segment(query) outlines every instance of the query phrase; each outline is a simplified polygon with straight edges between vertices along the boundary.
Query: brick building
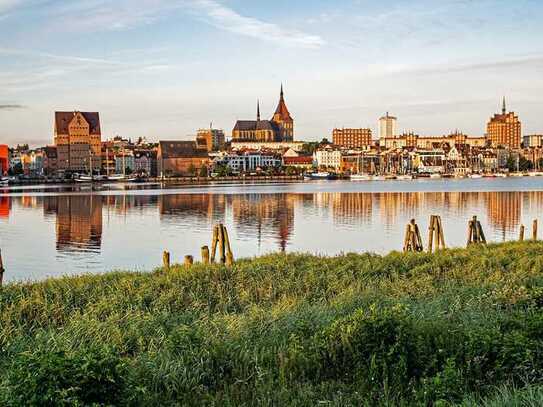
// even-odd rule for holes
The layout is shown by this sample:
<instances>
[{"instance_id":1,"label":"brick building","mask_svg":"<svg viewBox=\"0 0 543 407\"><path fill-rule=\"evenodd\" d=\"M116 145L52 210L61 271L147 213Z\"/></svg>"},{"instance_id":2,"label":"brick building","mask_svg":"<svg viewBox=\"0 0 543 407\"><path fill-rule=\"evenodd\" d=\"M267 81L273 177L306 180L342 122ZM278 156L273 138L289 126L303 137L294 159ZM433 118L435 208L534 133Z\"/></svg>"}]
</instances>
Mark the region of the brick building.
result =
<instances>
[{"instance_id":1,"label":"brick building","mask_svg":"<svg viewBox=\"0 0 543 407\"><path fill-rule=\"evenodd\" d=\"M517 115L513 112L507 112L505 98L503 101L502 114L495 114L490 120L487 125L487 132L486 136L488 141L492 147L507 147L513 149L519 149L521 146L521 123Z\"/></svg>"},{"instance_id":2,"label":"brick building","mask_svg":"<svg viewBox=\"0 0 543 407\"><path fill-rule=\"evenodd\" d=\"M332 136L333 140L333 144L341 147L352 148L365 148L371 146L372 142L372 133L371 129L363 128L344 128L342 129L334 129Z\"/></svg>"},{"instance_id":3,"label":"brick building","mask_svg":"<svg viewBox=\"0 0 543 407\"><path fill-rule=\"evenodd\" d=\"M209 166L209 157L206 149L198 148L197 143L193 141L160 141L157 154L157 166L159 176L185 176L196 175L201 168Z\"/></svg>"}]
</instances>

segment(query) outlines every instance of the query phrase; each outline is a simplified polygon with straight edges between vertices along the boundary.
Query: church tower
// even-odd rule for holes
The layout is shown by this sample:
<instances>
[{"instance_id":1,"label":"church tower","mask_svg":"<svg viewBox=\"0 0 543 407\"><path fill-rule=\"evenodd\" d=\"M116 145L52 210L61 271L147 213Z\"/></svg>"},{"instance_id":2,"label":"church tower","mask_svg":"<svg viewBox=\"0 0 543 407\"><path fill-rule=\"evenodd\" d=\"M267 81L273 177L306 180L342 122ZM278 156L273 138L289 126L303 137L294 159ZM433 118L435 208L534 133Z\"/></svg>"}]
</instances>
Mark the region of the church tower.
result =
<instances>
[{"instance_id":1,"label":"church tower","mask_svg":"<svg viewBox=\"0 0 543 407\"><path fill-rule=\"evenodd\" d=\"M284 98L283 86L281 84L280 98L279 103L275 112L271 120L278 128L278 141L282 141L287 142L293 141L294 137L294 123L292 118L285 103Z\"/></svg>"}]
</instances>

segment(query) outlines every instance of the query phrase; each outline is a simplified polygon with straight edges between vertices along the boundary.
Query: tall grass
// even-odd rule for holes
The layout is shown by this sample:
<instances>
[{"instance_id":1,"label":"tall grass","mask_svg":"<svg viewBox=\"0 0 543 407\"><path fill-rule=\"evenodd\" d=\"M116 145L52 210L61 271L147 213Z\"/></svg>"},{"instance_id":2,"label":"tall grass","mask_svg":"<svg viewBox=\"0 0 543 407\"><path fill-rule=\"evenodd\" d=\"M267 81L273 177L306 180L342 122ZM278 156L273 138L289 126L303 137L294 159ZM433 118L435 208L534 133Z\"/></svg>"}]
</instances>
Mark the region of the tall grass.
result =
<instances>
[{"instance_id":1,"label":"tall grass","mask_svg":"<svg viewBox=\"0 0 543 407\"><path fill-rule=\"evenodd\" d=\"M65 278L30 284L11 284L0 290L0 405L86 405L95 403L113 405L355 405L466 404L482 402L498 405L505 397L541 399L543 363L543 243L527 242L443 251L436 254L349 255L328 258L305 255L274 255L238 262L231 271L221 266L174 267L170 272L123 273Z\"/></svg>"}]
</instances>

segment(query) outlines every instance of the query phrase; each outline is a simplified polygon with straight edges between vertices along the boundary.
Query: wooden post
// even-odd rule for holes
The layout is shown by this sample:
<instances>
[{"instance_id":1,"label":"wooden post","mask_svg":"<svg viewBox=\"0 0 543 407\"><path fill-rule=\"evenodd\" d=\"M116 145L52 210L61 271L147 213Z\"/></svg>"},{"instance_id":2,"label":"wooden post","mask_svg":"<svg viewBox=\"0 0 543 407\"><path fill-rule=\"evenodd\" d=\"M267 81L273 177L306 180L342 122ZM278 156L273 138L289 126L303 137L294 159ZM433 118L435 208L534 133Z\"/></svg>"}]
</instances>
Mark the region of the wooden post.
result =
<instances>
[{"instance_id":1,"label":"wooden post","mask_svg":"<svg viewBox=\"0 0 543 407\"><path fill-rule=\"evenodd\" d=\"M433 242L435 227L435 216L431 214L429 227L428 246L428 252L431 253L432 253L433 249Z\"/></svg>"},{"instance_id":2,"label":"wooden post","mask_svg":"<svg viewBox=\"0 0 543 407\"><path fill-rule=\"evenodd\" d=\"M215 225L213 230L212 239L211 258L211 263L213 263L215 262L216 254L217 244L219 237L219 229L218 225Z\"/></svg>"},{"instance_id":3,"label":"wooden post","mask_svg":"<svg viewBox=\"0 0 543 407\"><path fill-rule=\"evenodd\" d=\"M519 241L522 242L524 241L525 227L526 226L522 225L520 226Z\"/></svg>"},{"instance_id":4,"label":"wooden post","mask_svg":"<svg viewBox=\"0 0 543 407\"><path fill-rule=\"evenodd\" d=\"M446 244L445 242L443 228L441 218L440 216L437 217L438 225L438 234L441 246L444 250L446 248Z\"/></svg>"},{"instance_id":5,"label":"wooden post","mask_svg":"<svg viewBox=\"0 0 543 407\"><path fill-rule=\"evenodd\" d=\"M210 263L210 256L209 247L207 246L203 246L201 249L201 251L202 263L207 265L208 264Z\"/></svg>"},{"instance_id":6,"label":"wooden post","mask_svg":"<svg viewBox=\"0 0 543 407\"><path fill-rule=\"evenodd\" d=\"M233 265L234 261L234 257L231 248L228 232L225 226L223 224L222 227L226 252L226 265L230 267L231 266Z\"/></svg>"},{"instance_id":7,"label":"wooden post","mask_svg":"<svg viewBox=\"0 0 543 407\"><path fill-rule=\"evenodd\" d=\"M419 252L423 250L423 246L419 228L414 219L412 219L406 228L406 235L404 241L404 252L412 251L415 252Z\"/></svg>"},{"instance_id":8,"label":"wooden post","mask_svg":"<svg viewBox=\"0 0 543 407\"><path fill-rule=\"evenodd\" d=\"M2 286L3 282L3 276L5 272L5 270L3 266L3 262L1 250L0 248L0 287Z\"/></svg>"},{"instance_id":9,"label":"wooden post","mask_svg":"<svg viewBox=\"0 0 543 407\"><path fill-rule=\"evenodd\" d=\"M224 226L220 223L218 232L219 236L219 242L218 240L219 246L219 252L220 260L221 264L225 264L226 260L225 249L225 245Z\"/></svg>"},{"instance_id":10,"label":"wooden post","mask_svg":"<svg viewBox=\"0 0 543 407\"><path fill-rule=\"evenodd\" d=\"M403 251L405 252L409 251L410 233L411 229L411 225L409 224L407 224L405 233Z\"/></svg>"},{"instance_id":11,"label":"wooden post","mask_svg":"<svg viewBox=\"0 0 543 407\"><path fill-rule=\"evenodd\" d=\"M435 246L436 250L445 248L445 243L442 225L441 221L441 217L436 215L432 215L430 219L429 234L428 252L432 254L435 239Z\"/></svg>"},{"instance_id":12,"label":"wooden post","mask_svg":"<svg viewBox=\"0 0 543 407\"><path fill-rule=\"evenodd\" d=\"M184 263L185 267L189 268L193 265L194 261L194 260L192 255L186 255L185 258Z\"/></svg>"},{"instance_id":13,"label":"wooden post","mask_svg":"<svg viewBox=\"0 0 543 407\"><path fill-rule=\"evenodd\" d=\"M536 218L533 222L532 234L532 238L534 241L538 239L538 221Z\"/></svg>"},{"instance_id":14,"label":"wooden post","mask_svg":"<svg viewBox=\"0 0 543 407\"><path fill-rule=\"evenodd\" d=\"M170 254L168 251L164 251L163 254L163 267L167 272L170 268Z\"/></svg>"},{"instance_id":15,"label":"wooden post","mask_svg":"<svg viewBox=\"0 0 543 407\"><path fill-rule=\"evenodd\" d=\"M477 216L473 216L472 220L469 221L468 226L468 237L467 246L474 244L478 244L480 243L485 244L487 243L485 235L481 225L480 221L477 220Z\"/></svg>"}]
</instances>

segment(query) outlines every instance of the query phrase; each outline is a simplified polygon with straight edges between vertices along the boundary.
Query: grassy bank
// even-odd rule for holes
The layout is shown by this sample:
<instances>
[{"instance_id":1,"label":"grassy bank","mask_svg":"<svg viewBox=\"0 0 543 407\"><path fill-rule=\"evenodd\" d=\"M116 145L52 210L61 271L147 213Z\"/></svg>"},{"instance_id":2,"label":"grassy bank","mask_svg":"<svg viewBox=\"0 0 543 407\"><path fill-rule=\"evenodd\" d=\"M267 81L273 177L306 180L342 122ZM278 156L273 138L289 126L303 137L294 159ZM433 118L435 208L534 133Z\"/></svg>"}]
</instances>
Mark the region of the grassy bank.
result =
<instances>
[{"instance_id":1,"label":"grassy bank","mask_svg":"<svg viewBox=\"0 0 543 407\"><path fill-rule=\"evenodd\" d=\"M543 403L543 243L526 242L468 249L449 250L436 254L347 255L328 259L306 255L276 255L238 262L232 271L219 266L145 274L122 273L51 280L40 283L7 286L0 290L0 405L58 404L169 405L174 403L192 405L351 405L446 404L527 405Z\"/></svg>"}]
</instances>

